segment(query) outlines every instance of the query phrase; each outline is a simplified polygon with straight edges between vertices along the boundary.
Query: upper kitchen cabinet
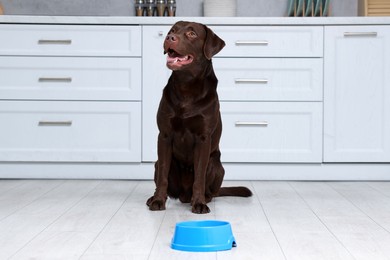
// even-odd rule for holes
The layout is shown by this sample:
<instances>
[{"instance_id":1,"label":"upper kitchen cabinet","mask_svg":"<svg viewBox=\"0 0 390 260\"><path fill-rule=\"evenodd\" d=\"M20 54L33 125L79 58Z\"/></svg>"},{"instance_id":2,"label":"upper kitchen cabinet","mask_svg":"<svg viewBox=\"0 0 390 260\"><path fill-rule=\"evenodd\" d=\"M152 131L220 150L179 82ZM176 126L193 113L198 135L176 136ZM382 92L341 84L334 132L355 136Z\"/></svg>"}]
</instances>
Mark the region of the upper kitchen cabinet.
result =
<instances>
[{"instance_id":1,"label":"upper kitchen cabinet","mask_svg":"<svg viewBox=\"0 0 390 260\"><path fill-rule=\"evenodd\" d=\"M390 26L325 26L324 79L324 162L390 162L390 36Z\"/></svg>"}]
</instances>

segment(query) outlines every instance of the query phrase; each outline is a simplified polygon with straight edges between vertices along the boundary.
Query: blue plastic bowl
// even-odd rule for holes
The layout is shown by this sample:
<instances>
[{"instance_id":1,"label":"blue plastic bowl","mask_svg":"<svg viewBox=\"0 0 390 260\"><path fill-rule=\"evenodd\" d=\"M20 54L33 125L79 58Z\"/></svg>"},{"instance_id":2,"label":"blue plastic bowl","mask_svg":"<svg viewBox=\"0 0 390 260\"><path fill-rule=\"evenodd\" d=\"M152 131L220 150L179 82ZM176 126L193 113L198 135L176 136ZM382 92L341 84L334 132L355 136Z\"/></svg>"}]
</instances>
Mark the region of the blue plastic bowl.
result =
<instances>
[{"instance_id":1,"label":"blue plastic bowl","mask_svg":"<svg viewBox=\"0 0 390 260\"><path fill-rule=\"evenodd\" d=\"M236 246L234 235L233 237L231 226L229 222L212 220L207 220L205 221L192 221L180 222L176 224L175 232L172 240L171 247L176 250L196 252L206 252L228 250Z\"/></svg>"}]
</instances>

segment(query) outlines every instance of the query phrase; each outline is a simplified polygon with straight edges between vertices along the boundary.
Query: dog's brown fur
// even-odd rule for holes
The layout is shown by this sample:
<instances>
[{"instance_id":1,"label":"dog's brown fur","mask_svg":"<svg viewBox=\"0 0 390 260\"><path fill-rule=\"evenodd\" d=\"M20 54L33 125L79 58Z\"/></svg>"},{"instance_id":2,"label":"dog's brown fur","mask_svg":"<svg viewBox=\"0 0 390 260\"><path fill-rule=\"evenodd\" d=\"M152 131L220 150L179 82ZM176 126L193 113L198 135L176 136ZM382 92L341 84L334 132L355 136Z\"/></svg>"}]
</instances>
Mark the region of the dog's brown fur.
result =
<instances>
[{"instance_id":1,"label":"dog's brown fur","mask_svg":"<svg viewBox=\"0 0 390 260\"><path fill-rule=\"evenodd\" d=\"M224 47L225 43L206 26L198 23L180 21L173 25L164 42L164 53L168 54L167 61L167 66L173 71L164 90L157 115L157 122L159 130L158 143L158 160L155 165L155 179L156 189L154 195L146 202L150 210L164 210L167 197L177 198L184 203L191 203L193 213L210 213L207 203L217 196L238 196L247 197L252 195L251 191L245 187L235 187L221 188L224 175L224 169L221 163L219 145L222 129L222 125L219 107L219 102L216 89L218 81L214 73L211 58Z\"/></svg>"}]
</instances>

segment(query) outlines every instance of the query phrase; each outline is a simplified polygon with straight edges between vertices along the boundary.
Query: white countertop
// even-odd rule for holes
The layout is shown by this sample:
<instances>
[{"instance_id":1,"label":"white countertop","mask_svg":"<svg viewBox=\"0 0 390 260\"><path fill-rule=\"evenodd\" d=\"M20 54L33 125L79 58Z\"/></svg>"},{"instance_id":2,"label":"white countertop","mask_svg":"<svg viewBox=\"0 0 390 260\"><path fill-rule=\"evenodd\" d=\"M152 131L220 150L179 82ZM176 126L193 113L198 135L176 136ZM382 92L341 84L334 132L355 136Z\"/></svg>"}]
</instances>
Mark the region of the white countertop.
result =
<instances>
[{"instance_id":1,"label":"white countertop","mask_svg":"<svg viewBox=\"0 0 390 260\"><path fill-rule=\"evenodd\" d=\"M194 21L210 25L377 25L390 24L390 17L305 17L221 17L142 17L96 16L35 16L13 15L0 15L0 23L37 24L95 24L99 25L103 24L112 25L171 25L177 21L181 20Z\"/></svg>"}]
</instances>

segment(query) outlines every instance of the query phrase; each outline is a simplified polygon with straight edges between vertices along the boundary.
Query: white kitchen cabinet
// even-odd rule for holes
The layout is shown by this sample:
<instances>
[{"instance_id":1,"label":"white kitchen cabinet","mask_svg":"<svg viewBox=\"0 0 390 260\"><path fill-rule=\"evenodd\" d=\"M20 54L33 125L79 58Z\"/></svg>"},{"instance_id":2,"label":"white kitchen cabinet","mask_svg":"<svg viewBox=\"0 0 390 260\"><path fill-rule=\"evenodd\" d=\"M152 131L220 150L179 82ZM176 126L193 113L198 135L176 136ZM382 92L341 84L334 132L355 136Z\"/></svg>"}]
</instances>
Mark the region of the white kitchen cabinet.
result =
<instances>
[{"instance_id":1,"label":"white kitchen cabinet","mask_svg":"<svg viewBox=\"0 0 390 260\"><path fill-rule=\"evenodd\" d=\"M140 26L109 26L87 25L40 25L30 24L24 25L4 24L0 24L1 35L0 48L0 55L25 56L23 55L54 56L112 56L119 57L140 56L141 52L141 43L140 38L141 30Z\"/></svg>"},{"instance_id":2,"label":"white kitchen cabinet","mask_svg":"<svg viewBox=\"0 0 390 260\"><path fill-rule=\"evenodd\" d=\"M323 53L323 26L258 26L211 26L212 30L225 41L226 45L224 49L216 57L322 57Z\"/></svg>"},{"instance_id":3,"label":"white kitchen cabinet","mask_svg":"<svg viewBox=\"0 0 390 260\"><path fill-rule=\"evenodd\" d=\"M390 26L329 26L325 28L324 103L324 162L390 162Z\"/></svg>"},{"instance_id":4,"label":"white kitchen cabinet","mask_svg":"<svg viewBox=\"0 0 390 260\"><path fill-rule=\"evenodd\" d=\"M10 162L14 161L51 162L139 162L140 158L141 112L140 102L90 102L68 101L0 101L0 122L2 122L0 140L0 161Z\"/></svg>"},{"instance_id":5,"label":"white kitchen cabinet","mask_svg":"<svg viewBox=\"0 0 390 260\"><path fill-rule=\"evenodd\" d=\"M0 94L2 99L22 99L35 100L39 99L60 100L125 100L141 101L141 58L125 57L121 58L101 57L97 58L91 57L0 57L0 70L3 74L0 78Z\"/></svg>"},{"instance_id":6,"label":"white kitchen cabinet","mask_svg":"<svg viewBox=\"0 0 390 260\"><path fill-rule=\"evenodd\" d=\"M114 162L139 163L141 159L141 31L140 26L59 25L40 25L0 24L1 39L0 44L0 118L1 125L0 144L0 161L8 163L21 162L81 163Z\"/></svg>"},{"instance_id":7,"label":"white kitchen cabinet","mask_svg":"<svg viewBox=\"0 0 390 260\"><path fill-rule=\"evenodd\" d=\"M318 102L221 102L221 106L223 126L223 132L220 144L223 162L285 162L322 163L322 103Z\"/></svg>"},{"instance_id":8,"label":"white kitchen cabinet","mask_svg":"<svg viewBox=\"0 0 390 260\"><path fill-rule=\"evenodd\" d=\"M322 80L323 82L323 60L316 58L305 58L301 59L293 58L290 59L282 58L216 58L213 61L214 70L218 73L218 93L221 101L300 101L322 101L323 95Z\"/></svg>"},{"instance_id":9,"label":"white kitchen cabinet","mask_svg":"<svg viewBox=\"0 0 390 260\"><path fill-rule=\"evenodd\" d=\"M226 42L225 48L212 59L217 77L223 127L220 147L227 180L390 180L390 19L361 17L293 18L235 17L231 18L191 17L182 20L196 21L207 25ZM163 53L163 40L177 17L112 17L0 16L0 178L96 178L153 179L154 163L157 158L157 134L156 114L163 90L171 73L166 66L166 57Z\"/></svg>"},{"instance_id":10,"label":"white kitchen cabinet","mask_svg":"<svg viewBox=\"0 0 390 260\"><path fill-rule=\"evenodd\" d=\"M164 55L163 44L166 35L171 27L169 26L143 26L142 31L142 39L144 47L142 55L143 59L143 81L142 104L142 111L143 115L142 126L143 131L142 140L142 161L149 162L153 162L157 160L157 141L158 131L156 118L158 106L162 95L162 91L166 84L171 73L171 71L166 66L166 55Z\"/></svg>"},{"instance_id":11,"label":"white kitchen cabinet","mask_svg":"<svg viewBox=\"0 0 390 260\"><path fill-rule=\"evenodd\" d=\"M322 66L321 50L322 28L318 27L291 28L285 27L274 30L266 27L244 28L239 35L236 27L214 26L211 28L227 42L226 50L213 58L214 70L219 81L217 90L220 98L223 129L223 140L220 144L223 162L284 162L305 163L322 162ZM156 121L156 114L163 90L171 73L167 68L162 46L166 34L170 28L165 26L143 26L143 98L143 144L142 161L154 162L157 158L157 139L158 131ZM237 41L251 39L267 39L267 46L248 44L230 46ZM248 125L259 120L270 122L267 127ZM311 56L310 58L301 58L301 56ZM242 54L248 58L239 58ZM269 58L275 55L279 58ZM236 120L239 125L235 125Z\"/></svg>"}]
</instances>

